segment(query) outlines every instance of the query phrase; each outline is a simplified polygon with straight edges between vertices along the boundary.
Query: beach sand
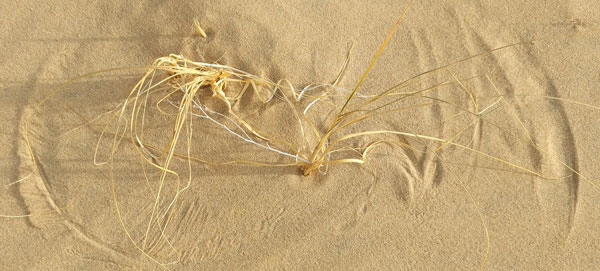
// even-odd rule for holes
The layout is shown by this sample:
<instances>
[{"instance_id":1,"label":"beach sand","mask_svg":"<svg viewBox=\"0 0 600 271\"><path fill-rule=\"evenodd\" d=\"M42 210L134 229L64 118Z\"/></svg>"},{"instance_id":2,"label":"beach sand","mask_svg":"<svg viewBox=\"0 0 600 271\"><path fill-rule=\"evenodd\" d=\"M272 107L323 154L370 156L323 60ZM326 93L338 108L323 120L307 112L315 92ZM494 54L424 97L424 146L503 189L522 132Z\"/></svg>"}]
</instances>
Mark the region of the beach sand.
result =
<instances>
[{"instance_id":1,"label":"beach sand","mask_svg":"<svg viewBox=\"0 0 600 271\"><path fill-rule=\"evenodd\" d=\"M80 125L119 104L144 72L133 69L80 78L36 110L36 105L58 86L79 75L110 68L148 65L156 58L174 53L198 60L215 61L276 81L285 78L301 89L306 85L333 82L344 63L350 42L353 47L340 87L353 89L409 1L290 1L93 1L21 1L4 3L2 10L0 85L0 110L3 126L0 142L0 216L0 266L5 270L477 270L482 266L487 270L593 270L600 266L600 196L597 159L600 110L585 105L548 98L554 96L600 107L600 33L591 30L598 28L600 4L589 1L415 1L359 91L365 95L377 93L414 76L502 46L530 40L537 41L508 48L451 67L422 81L424 85L452 78L480 77L466 82L464 89L456 85L427 94L433 99L453 101L476 113L490 109L458 140L471 149L448 146L437 154L432 152L439 144L411 138L410 144L421 146L426 154L397 147L376 148L363 164L331 165L326 175L303 176L298 167L261 167L246 165L209 166L194 162L190 188L181 195L161 239L155 224L144 256L125 234L125 227L140 247L154 203L152 191L141 170L139 156L130 150L120 150L115 166L116 191L124 226L117 217L107 165L94 165L94 150L102 125ZM362 125L360 130L395 129L449 139L467 124L455 108L439 104L395 113ZM224 160L258 157L291 161L232 139L215 127L195 128L195 150L209 159ZM260 112L263 125L285 134L294 121L266 108ZM35 112L28 131L37 162L32 162L24 139L26 119ZM166 180L165 199L174 196L175 180ZM197 18L208 38L200 37L191 23ZM98 160L107 159L107 142L102 142ZM147 125L160 131L161 118ZM475 93L479 106L475 108L468 91ZM490 82L506 97L501 100ZM147 136L160 138L165 133L155 132ZM543 177L526 172L522 167L540 173ZM183 160L173 167L186 167Z\"/></svg>"}]
</instances>

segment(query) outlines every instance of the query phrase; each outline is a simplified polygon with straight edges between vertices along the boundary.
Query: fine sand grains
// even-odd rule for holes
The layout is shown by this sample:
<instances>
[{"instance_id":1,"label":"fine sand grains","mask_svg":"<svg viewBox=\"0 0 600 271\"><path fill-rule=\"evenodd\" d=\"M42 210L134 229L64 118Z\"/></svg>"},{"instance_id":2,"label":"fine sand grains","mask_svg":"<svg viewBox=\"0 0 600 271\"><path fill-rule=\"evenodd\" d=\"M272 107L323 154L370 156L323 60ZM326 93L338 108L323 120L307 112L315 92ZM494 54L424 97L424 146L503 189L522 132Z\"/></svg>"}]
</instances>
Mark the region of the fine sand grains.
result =
<instances>
[{"instance_id":1,"label":"fine sand grains","mask_svg":"<svg viewBox=\"0 0 600 271\"><path fill-rule=\"evenodd\" d=\"M337 56L338 67L325 82L298 86L291 80L276 80L218 61L194 60L181 53L156 58L149 66L116 68L83 75L45 93L23 112L18 156L24 174L10 183L23 198L25 213L3 214L3 219L27 219L31 227L44 231L59 227L78 240L66 253L68 257L106 263L110 268L173 269L244 269L245 265L268 270L300 265L312 269L330 269L351 262L386 269L421 267L511 268L503 262L513 260L521 267L565 262L556 255L574 253L567 259L577 259L581 248L579 236L595 227L586 220L598 210L588 207L599 192L594 172L582 146L594 146L593 136L578 144L581 133L573 122L582 115L598 115L597 103L575 92L578 88L566 91L543 63L560 66L539 56L552 53L556 44L577 42L598 34L581 22L564 32L491 42L476 32L463 31L469 54L438 61L435 48L442 45L430 41L426 32L404 30L402 17L425 12L419 2L403 10L393 28L378 40L380 48L364 66L353 67L357 46ZM408 37L419 55L412 71L388 71L385 65L373 76L386 52ZM526 243L511 253L506 239L545 245L559 243L565 248L540 249L534 265L518 259L520 250L529 250ZM208 44L218 32L194 19L193 28ZM125 84L134 85L128 93L123 91ZM323 254L311 263L312 253ZM519 219L505 215L519 213ZM498 225L511 225L508 231Z\"/></svg>"}]
</instances>

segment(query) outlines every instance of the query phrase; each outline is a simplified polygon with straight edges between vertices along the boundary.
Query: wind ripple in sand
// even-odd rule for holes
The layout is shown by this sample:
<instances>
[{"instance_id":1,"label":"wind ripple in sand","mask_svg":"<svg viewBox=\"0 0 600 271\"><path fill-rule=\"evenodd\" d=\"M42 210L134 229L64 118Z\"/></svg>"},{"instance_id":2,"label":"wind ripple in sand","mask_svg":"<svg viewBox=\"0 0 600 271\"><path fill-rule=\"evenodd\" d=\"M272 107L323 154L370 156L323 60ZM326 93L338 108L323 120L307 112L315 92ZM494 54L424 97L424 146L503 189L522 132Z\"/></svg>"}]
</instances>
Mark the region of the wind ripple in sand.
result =
<instances>
[{"instance_id":1,"label":"wind ripple in sand","mask_svg":"<svg viewBox=\"0 0 600 271\"><path fill-rule=\"evenodd\" d=\"M31 216L27 217L29 224L40 230L47 235L60 235L61 228L64 227L70 234L91 246L105 253L116 262L127 265L134 266L135 260L121 252L116 250L100 240L87 233L76 223L70 220L68 215L57 205L56 200L48 184L44 171L43 163L35 158L37 163L33 163L24 138L25 132L25 120L31 116L34 111L30 108L26 108L21 116L21 125L19 129L21 139L19 143L18 152L18 158L21 166L19 176L24 176L32 172L31 176L18 184L18 190L28 212ZM29 135L31 140L37 137L30 127Z\"/></svg>"},{"instance_id":2,"label":"wind ripple in sand","mask_svg":"<svg viewBox=\"0 0 600 271\"><path fill-rule=\"evenodd\" d=\"M540 50L540 46L535 47L519 46L484 56L490 59L497 86L502 95L506 95L504 103L508 102L509 106L505 104L501 110L510 117L511 127L510 131L502 131L508 135L497 134L493 136L505 139L491 140L482 137L483 132L479 130L487 122L494 125L497 120L493 116L475 126L473 146L477 149L483 144L502 142L514 153L488 153L492 155L502 157L508 156L507 160L530 165L544 176L560 178L560 180L551 180L538 178L534 181L536 194L541 209L545 228L558 237L566 238L574 225L578 196L579 176L572 171L579 171L577 151L571 125L561 102L542 98L542 96L561 97L561 92L552 81L552 77L533 51ZM458 34L464 41L464 49L471 55L496 48L510 40L522 40L523 38L516 37L507 29L499 25L491 25L487 27L505 30L492 36L482 34L465 23L466 19L461 17L460 12L449 12L460 25ZM417 31L411 36L416 48L421 48L418 52L421 69L433 67L432 62L441 62L430 53L436 39ZM437 108L432 107L429 117L430 121L438 121L446 117L445 112L440 113ZM485 68L472 64L471 74L485 73ZM439 132L443 135L448 135L443 123L439 123ZM401 182L396 184L399 191L410 191L410 188L402 188ZM472 164L476 165L480 157L474 154ZM519 97L518 95L537 96L532 99ZM505 140L517 137L520 142L513 146L515 139ZM536 102L534 108L527 105L532 101ZM406 198L400 193L399 198ZM521 121L526 128L521 127Z\"/></svg>"},{"instance_id":3,"label":"wind ripple in sand","mask_svg":"<svg viewBox=\"0 0 600 271\"><path fill-rule=\"evenodd\" d=\"M568 236L574 222L578 195L579 177L569 167L578 172L578 164L577 149L569 120L561 102L554 100L544 99L543 96L560 97L560 93L549 75L529 48L521 50L512 50L507 53L509 57L499 58L494 56L494 61L500 66L510 68L501 70L501 76L505 84L501 86L504 95L517 95L515 98L507 98L508 103L514 108L514 114L512 120L515 124L513 133L521 135L523 142L529 141L529 157L538 172L547 177L554 178L561 178L552 180L536 178L535 183L535 189L540 206L543 212L544 224L550 232L564 239ZM541 101L542 105L535 107L535 111L527 106L529 100L525 97L520 99L518 95L531 95L537 103ZM521 126L520 121L525 127Z\"/></svg>"}]
</instances>

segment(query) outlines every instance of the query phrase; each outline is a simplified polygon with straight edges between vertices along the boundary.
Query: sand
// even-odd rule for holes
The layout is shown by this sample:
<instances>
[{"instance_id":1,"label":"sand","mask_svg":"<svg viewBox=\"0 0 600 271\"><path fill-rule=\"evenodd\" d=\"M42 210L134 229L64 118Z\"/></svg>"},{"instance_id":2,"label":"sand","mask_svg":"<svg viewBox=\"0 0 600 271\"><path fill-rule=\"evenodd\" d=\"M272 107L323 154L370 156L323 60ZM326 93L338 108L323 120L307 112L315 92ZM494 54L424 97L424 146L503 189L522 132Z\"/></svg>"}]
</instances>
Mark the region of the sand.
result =
<instances>
[{"instance_id":1,"label":"sand","mask_svg":"<svg viewBox=\"0 0 600 271\"><path fill-rule=\"evenodd\" d=\"M454 147L445 148L437 157L430 151L439 145L431 144L424 154L397 147L377 148L364 165L348 164L331 166L326 175L303 176L297 167L268 168L245 165L211 166L195 163L190 187L181 197L165 235L169 242L158 242L143 256L127 237L117 215L106 165L94 166L93 153L101 128L86 124L77 113L92 118L118 104L141 75L138 69L81 78L46 103L30 122L30 135L37 162L31 162L24 138L24 122L34 111L35 105L54 88L76 76L113 67L147 65L159 57L174 53L223 63L274 80L286 78L297 87L333 81L344 62L349 42L354 45L341 87L352 89L409 1L216 1L23 1L4 3L2 10L0 86L0 110L4 128L1 134L0 266L7 270L477 270L484 259L490 237L485 270L593 270L600 266L600 195L597 162L600 111L584 105L541 97L554 96L599 106L599 33L590 31L600 24L595 1L416 1L363 85L360 93L374 94L415 75L497 47L533 39L545 40L513 47L454 66L450 71L459 78L488 74L500 92L511 97L498 102L495 91L484 76L466 83L479 97L480 111L489 106L492 111L465 132L462 142L481 153ZM118 153L116 192L125 225L140 244L154 203L136 154L124 149ZM437 105L404 111L366 124L360 129L407 129L448 139L462 128L450 107ZM260 158L274 156L227 138L218 128L195 129L199 141L194 149L211 159ZM457 86L431 93L432 97L473 107L467 92ZM277 113L265 108L262 120L277 132L292 124ZM542 178L481 154L488 154L547 176ZM191 23L197 18L207 34L206 40L196 33ZM174 192L172 179L166 193ZM103 147L98 159L107 158ZM155 240L163 240L153 231Z\"/></svg>"}]
</instances>

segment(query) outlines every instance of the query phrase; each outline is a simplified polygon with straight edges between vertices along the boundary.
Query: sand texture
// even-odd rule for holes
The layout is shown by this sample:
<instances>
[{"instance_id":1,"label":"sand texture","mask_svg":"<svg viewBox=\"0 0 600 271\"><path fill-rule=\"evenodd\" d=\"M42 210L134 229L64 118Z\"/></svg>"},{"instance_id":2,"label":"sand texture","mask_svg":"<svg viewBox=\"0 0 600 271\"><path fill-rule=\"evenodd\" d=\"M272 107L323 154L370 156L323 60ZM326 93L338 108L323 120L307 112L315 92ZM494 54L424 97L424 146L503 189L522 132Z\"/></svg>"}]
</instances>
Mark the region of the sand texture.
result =
<instances>
[{"instance_id":1,"label":"sand texture","mask_svg":"<svg viewBox=\"0 0 600 271\"><path fill-rule=\"evenodd\" d=\"M0 145L0 270L479 270L598 270L600 263L600 166L596 162L600 147L600 1L564 1L415 1L357 93L356 103L427 71L443 68L412 79L413 84L397 92L417 92L395 102L389 111L348 128L344 134L366 131L400 131L404 134L378 134L349 139L349 148L363 149L375 140L388 140L368 152L365 164L334 164L304 177L299 165L272 167L245 164L211 165L174 156L168 167L173 171L160 181L161 172L150 163L165 164L161 151L135 152L139 144L125 137L116 148L110 149L116 128L130 125L131 112L120 122L109 117L144 73L144 69L113 70L78 78L48 97L60 85L82 74L120 67L147 66L160 57L178 53L192 60L227 65L276 82L286 78L298 91L307 86L333 83L344 63L351 44L349 62L334 94L316 104L309 113L316 130L323 132L356 85L409 1L298 1L6 1L1 5L0 56L0 111L2 122ZM206 118L196 118L182 126L182 135L175 151L213 162L248 160L283 164L298 161L240 139ZM265 104L258 101L260 93L248 92L232 107L266 133L302 145L301 129L282 94ZM176 111L166 101L164 115L153 106L167 91L147 99L150 108L144 118L144 141L166 148L172 133ZM359 154L348 150L331 156L360 158ZM192 25L195 18L207 34L204 39Z\"/></svg>"}]
</instances>

